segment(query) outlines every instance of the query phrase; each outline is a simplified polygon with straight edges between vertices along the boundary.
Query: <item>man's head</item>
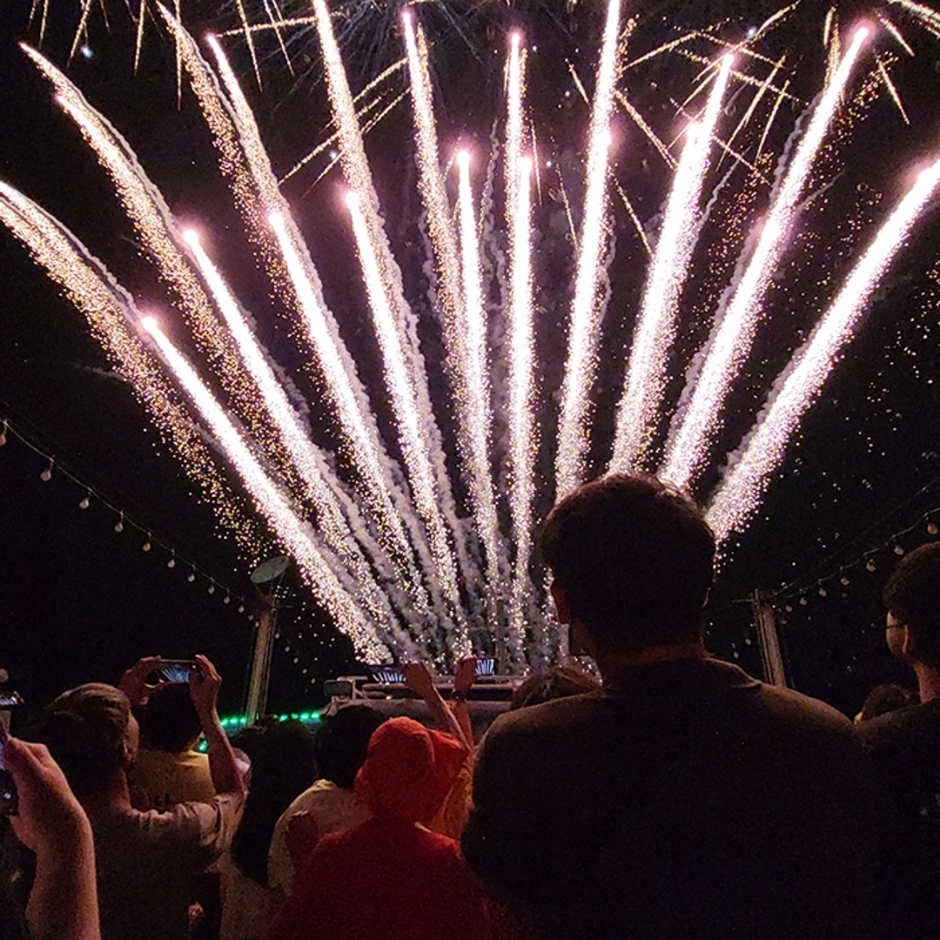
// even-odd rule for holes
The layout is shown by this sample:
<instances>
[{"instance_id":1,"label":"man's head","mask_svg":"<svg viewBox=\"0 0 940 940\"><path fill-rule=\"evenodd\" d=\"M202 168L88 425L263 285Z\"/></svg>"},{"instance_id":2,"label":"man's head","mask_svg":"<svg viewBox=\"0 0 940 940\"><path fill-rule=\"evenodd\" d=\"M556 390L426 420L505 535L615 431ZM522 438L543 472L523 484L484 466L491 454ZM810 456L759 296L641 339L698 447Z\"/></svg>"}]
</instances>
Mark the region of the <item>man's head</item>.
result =
<instances>
[{"instance_id":1,"label":"man's head","mask_svg":"<svg viewBox=\"0 0 940 940\"><path fill-rule=\"evenodd\" d=\"M357 772L365 761L369 742L373 733L386 719L381 713L367 705L350 705L341 709L334 715L326 719L317 737L316 746L316 757L320 776L331 781L343 789L353 789Z\"/></svg>"},{"instance_id":2,"label":"man's head","mask_svg":"<svg viewBox=\"0 0 940 940\"><path fill-rule=\"evenodd\" d=\"M201 728L201 721L192 701L188 684L180 683L167 683L154 690L149 696L140 718L141 739L145 747L171 753L181 753L190 749L198 738Z\"/></svg>"},{"instance_id":3,"label":"man's head","mask_svg":"<svg viewBox=\"0 0 940 940\"><path fill-rule=\"evenodd\" d=\"M630 653L686 642L700 638L702 609L713 579L715 539L700 510L683 494L650 476L614 475L583 485L563 499L551 512L541 535L541 553L554 578L552 590L561 620L576 630L583 629L595 652Z\"/></svg>"},{"instance_id":4,"label":"man's head","mask_svg":"<svg viewBox=\"0 0 940 940\"><path fill-rule=\"evenodd\" d=\"M883 590L883 599L887 612L887 641L892 652L900 658L940 670L940 543L933 543L914 550L901 560L887 581Z\"/></svg>"},{"instance_id":5,"label":"man's head","mask_svg":"<svg viewBox=\"0 0 940 940\"><path fill-rule=\"evenodd\" d=\"M139 729L125 694L113 686L99 683L89 683L63 693L44 709L39 719L38 736L62 768L73 791L80 798L104 792L113 782L136 758L139 740Z\"/></svg>"}]
</instances>

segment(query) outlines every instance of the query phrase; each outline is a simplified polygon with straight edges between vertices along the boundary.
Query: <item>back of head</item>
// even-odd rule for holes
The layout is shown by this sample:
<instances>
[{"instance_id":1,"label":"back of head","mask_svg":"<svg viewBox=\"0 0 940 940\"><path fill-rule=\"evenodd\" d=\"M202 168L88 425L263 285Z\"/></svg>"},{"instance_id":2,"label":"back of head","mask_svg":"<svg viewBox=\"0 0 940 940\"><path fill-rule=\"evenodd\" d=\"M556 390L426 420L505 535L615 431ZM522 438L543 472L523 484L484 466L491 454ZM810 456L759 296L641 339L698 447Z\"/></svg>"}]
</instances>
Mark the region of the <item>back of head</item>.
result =
<instances>
[{"instance_id":1,"label":"back of head","mask_svg":"<svg viewBox=\"0 0 940 940\"><path fill-rule=\"evenodd\" d=\"M351 705L343 708L325 720L316 740L316 757L320 775L343 789L353 789L356 775L366 758L368 745L373 733L386 720L381 713L367 705Z\"/></svg>"},{"instance_id":2,"label":"back of head","mask_svg":"<svg viewBox=\"0 0 940 940\"><path fill-rule=\"evenodd\" d=\"M571 666L551 667L547 673L531 676L514 690L510 706L512 710L539 704L553 700L595 691L601 687L599 683L581 669Z\"/></svg>"},{"instance_id":3,"label":"back of head","mask_svg":"<svg viewBox=\"0 0 940 940\"><path fill-rule=\"evenodd\" d=\"M428 823L439 810L467 755L465 748L451 735L428 729L411 718L397 717L389 720L376 730L370 741L366 760L356 777L356 792L375 817L409 823Z\"/></svg>"},{"instance_id":4,"label":"back of head","mask_svg":"<svg viewBox=\"0 0 940 940\"><path fill-rule=\"evenodd\" d=\"M48 747L53 757L61 767L74 793L80 797L99 793L108 785L116 771L126 766L125 740L130 716L129 702L123 692L107 684L89 683L66 692L55 699L39 716L37 738Z\"/></svg>"},{"instance_id":5,"label":"back of head","mask_svg":"<svg viewBox=\"0 0 940 940\"><path fill-rule=\"evenodd\" d=\"M572 612L598 644L611 651L634 652L698 637L701 626L701 613L713 579L715 538L698 507L682 493L650 476L614 475L581 486L552 509L541 535L541 552L559 588L564 592Z\"/></svg>"},{"instance_id":6,"label":"back of head","mask_svg":"<svg viewBox=\"0 0 940 940\"><path fill-rule=\"evenodd\" d=\"M201 723L190 695L189 685L182 683L169 683L159 687L152 692L140 716L140 722L142 743L148 748L171 753L181 753L191 747L200 733Z\"/></svg>"},{"instance_id":7,"label":"back of head","mask_svg":"<svg viewBox=\"0 0 940 940\"><path fill-rule=\"evenodd\" d=\"M888 579L883 590L883 599L886 609L897 618L900 624L908 627L915 642L914 658L929 666L940 669L940 543L933 543L919 547L902 558Z\"/></svg>"},{"instance_id":8,"label":"back of head","mask_svg":"<svg viewBox=\"0 0 940 940\"><path fill-rule=\"evenodd\" d=\"M239 743L252 760L249 791L242 818L232 844L232 860L241 872L262 885L267 886L267 855L275 825L279 817L296 797L314 782L316 775L313 738L300 721L270 722L245 730L251 733L240 736Z\"/></svg>"}]
</instances>

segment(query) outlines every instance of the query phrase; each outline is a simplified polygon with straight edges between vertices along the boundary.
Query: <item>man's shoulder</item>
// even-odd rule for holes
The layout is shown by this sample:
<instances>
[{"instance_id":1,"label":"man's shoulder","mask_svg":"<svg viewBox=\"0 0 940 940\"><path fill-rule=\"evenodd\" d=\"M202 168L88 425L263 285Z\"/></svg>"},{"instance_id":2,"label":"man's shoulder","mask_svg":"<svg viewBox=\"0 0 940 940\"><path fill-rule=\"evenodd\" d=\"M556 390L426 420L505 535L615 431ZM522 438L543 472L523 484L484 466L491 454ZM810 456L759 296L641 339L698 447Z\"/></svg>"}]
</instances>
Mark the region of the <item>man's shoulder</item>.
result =
<instances>
[{"instance_id":1,"label":"man's shoulder","mask_svg":"<svg viewBox=\"0 0 940 940\"><path fill-rule=\"evenodd\" d=\"M859 736L869 749L876 752L909 745L915 746L922 741L929 741L935 748L940 731L940 700L935 700L927 703L912 705L861 723L857 728Z\"/></svg>"},{"instance_id":2,"label":"man's shoulder","mask_svg":"<svg viewBox=\"0 0 940 940\"><path fill-rule=\"evenodd\" d=\"M484 740L491 742L496 740L511 739L532 735L553 734L592 723L603 710L605 696L602 690L582 694L546 702L506 712L498 717L489 728Z\"/></svg>"}]
</instances>

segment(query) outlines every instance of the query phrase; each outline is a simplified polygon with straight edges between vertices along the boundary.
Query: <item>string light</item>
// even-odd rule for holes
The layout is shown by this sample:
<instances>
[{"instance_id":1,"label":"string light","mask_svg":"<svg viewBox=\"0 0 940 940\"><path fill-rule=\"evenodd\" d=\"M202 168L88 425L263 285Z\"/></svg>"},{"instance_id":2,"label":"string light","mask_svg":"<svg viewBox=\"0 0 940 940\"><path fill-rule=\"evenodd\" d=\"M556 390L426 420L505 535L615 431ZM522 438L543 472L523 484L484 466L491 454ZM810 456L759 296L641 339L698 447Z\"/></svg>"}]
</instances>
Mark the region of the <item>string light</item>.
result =
<instances>
[{"instance_id":1,"label":"string light","mask_svg":"<svg viewBox=\"0 0 940 940\"><path fill-rule=\"evenodd\" d=\"M82 498L78 504L78 507L82 510L87 510L90 506L90 491Z\"/></svg>"},{"instance_id":2,"label":"string light","mask_svg":"<svg viewBox=\"0 0 940 940\"><path fill-rule=\"evenodd\" d=\"M151 552L152 546L149 534L147 538L141 547L142 552Z\"/></svg>"},{"instance_id":3,"label":"string light","mask_svg":"<svg viewBox=\"0 0 940 940\"><path fill-rule=\"evenodd\" d=\"M43 470L40 474L40 479L44 482L49 482L52 478L52 472L54 464L54 460L50 458L48 467Z\"/></svg>"},{"instance_id":4,"label":"string light","mask_svg":"<svg viewBox=\"0 0 940 940\"><path fill-rule=\"evenodd\" d=\"M938 526L932 521L927 523L926 529L927 533L932 536L936 536L938 532Z\"/></svg>"},{"instance_id":5,"label":"string light","mask_svg":"<svg viewBox=\"0 0 940 940\"><path fill-rule=\"evenodd\" d=\"M114 524L113 528L114 532L120 534L124 529L124 513L121 511L118 521Z\"/></svg>"},{"instance_id":6,"label":"string light","mask_svg":"<svg viewBox=\"0 0 940 940\"><path fill-rule=\"evenodd\" d=\"M7 434L8 424L6 418L2 424L2 428L0 428L0 446L4 446L7 442Z\"/></svg>"},{"instance_id":7,"label":"string light","mask_svg":"<svg viewBox=\"0 0 940 940\"><path fill-rule=\"evenodd\" d=\"M175 550L171 555L170 559L166 563L167 568L171 569L175 568L176 565Z\"/></svg>"}]
</instances>

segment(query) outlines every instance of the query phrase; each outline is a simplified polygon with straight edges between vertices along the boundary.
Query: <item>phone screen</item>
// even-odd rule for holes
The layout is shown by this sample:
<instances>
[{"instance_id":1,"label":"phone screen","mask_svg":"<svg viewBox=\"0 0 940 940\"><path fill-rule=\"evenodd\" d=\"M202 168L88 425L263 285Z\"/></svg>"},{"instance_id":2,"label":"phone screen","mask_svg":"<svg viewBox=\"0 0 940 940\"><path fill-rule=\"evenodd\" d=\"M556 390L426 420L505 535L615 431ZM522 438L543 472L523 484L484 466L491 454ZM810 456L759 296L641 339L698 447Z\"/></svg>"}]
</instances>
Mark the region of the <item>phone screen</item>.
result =
<instances>
[{"instance_id":1,"label":"phone screen","mask_svg":"<svg viewBox=\"0 0 940 940\"><path fill-rule=\"evenodd\" d=\"M161 679L166 682L182 684L188 684L191 672L199 670L198 662L192 660L163 660L158 669L158 673Z\"/></svg>"},{"instance_id":2,"label":"phone screen","mask_svg":"<svg viewBox=\"0 0 940 940\"><path fill-rule=\"evenodd\" d=\"M4 751L9 735L6 725L0 719L0 815L15 815L17 811L17 797L15 785L12 776L6 768L4 761Z\"/></svg>"}]
</instances>

